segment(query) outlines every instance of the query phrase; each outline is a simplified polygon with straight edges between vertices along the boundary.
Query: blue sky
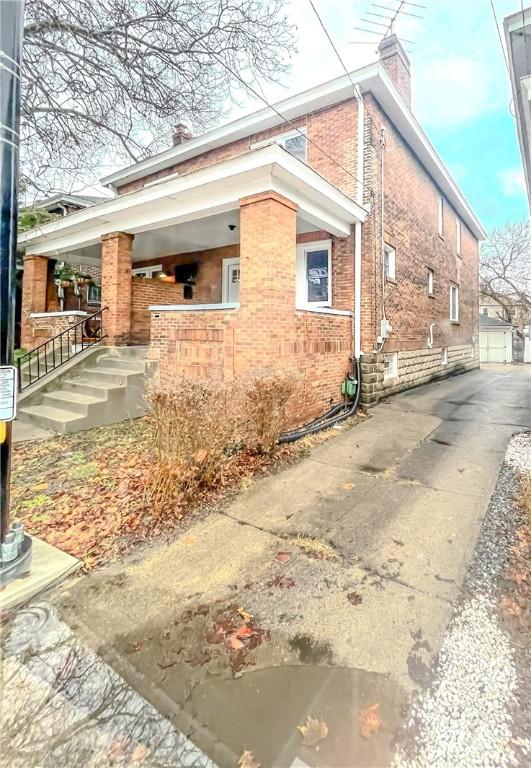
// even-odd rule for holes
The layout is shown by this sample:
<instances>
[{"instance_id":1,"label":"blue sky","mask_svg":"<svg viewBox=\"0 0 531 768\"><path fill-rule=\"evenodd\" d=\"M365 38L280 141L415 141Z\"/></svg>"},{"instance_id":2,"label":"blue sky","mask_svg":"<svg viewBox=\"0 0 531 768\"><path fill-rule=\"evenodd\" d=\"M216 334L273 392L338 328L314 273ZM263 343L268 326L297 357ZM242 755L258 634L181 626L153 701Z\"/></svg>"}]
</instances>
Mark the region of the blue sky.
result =
<instances>
[{"instance_id":1,"label":"blue sky","mask_svg":"<svg viewBox=\"0 0 531 768\"><path fill-rule=\"evenodd\" d=\"M414 41L413 45L406 44L412 64L413 110L433 143L485 227L489 228L529 215L514 119L510 111L511 92L509 80L489 0L414 0L427 7L421 10L410 6L409 10L423 15L422 19L400 17L394 30L403 38ZM312 12L308 0L293 0L287 8L288 15L297 24L299 34L298 51L293 55L290 75L284 76L282 86L269 86L263 90L269 100L278 99L343 73L341 67ZM349 41L370 40L372 36L355 30L368 10L385 13L382 9L371 8L371 0L313 0L347 65L351 70L375 59L372 45L355 45ZM499 22L520 8L519 0L493 0ZM242 100L234 115L262 105L248 101L242 93ZM379 4L396 7L396 0L376 0Z\"/></svg>"}]
</instances>

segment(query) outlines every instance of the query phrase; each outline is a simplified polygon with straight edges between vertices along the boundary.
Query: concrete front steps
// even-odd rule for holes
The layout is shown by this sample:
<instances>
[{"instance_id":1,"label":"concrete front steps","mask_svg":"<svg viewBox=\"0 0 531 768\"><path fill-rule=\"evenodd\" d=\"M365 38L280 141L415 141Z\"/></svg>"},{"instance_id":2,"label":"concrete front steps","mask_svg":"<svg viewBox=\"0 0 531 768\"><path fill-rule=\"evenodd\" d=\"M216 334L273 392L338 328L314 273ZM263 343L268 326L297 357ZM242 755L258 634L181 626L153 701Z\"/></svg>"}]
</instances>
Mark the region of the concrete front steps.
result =
<instances>
[{"instance_id":1,"label":"concrete front steps","mask_svg":"<svg viewBox=\"0 0 531 768\"><path fill-rule=\"evenodd\" d=\"M60 434L68 433L117 422L142 415L145 411L144 397L147 347L97 347L89 350L78 362L70 361L68 369L63 371L59 369L25 392L20 396L17 418Z\"/></svg>"}]
</instances>

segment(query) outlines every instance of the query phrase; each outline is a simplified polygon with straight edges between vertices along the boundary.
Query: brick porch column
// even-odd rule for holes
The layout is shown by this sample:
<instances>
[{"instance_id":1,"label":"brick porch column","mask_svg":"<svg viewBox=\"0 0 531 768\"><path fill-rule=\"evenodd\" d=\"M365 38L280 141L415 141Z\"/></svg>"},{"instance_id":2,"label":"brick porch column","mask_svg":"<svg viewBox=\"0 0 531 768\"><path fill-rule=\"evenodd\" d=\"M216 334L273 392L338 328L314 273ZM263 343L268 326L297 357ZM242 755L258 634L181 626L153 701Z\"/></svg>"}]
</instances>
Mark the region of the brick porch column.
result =
<instances>
[{"instance_id":1,"label":"brick porch column","mask_svg":"<svg viewBox=\"0 0 531 768\"><path fill-rule=\"evenodd\" d=\"M131 279L133 235L122 232L113 232L102 236L101 257L102 276L101 280L102 292L102 307L108 307L103 316L104 330L107 336L106 343L110 345L127 345L130 341L131 319Z\"/></svg>"},{"instance_id":2,"label":"brick porch column","mask_svg":"<svg viewBox=\"0 0 531 768\"><path fill-rule=\"evenodd\" d=\"M296 290L296 223L297 205L273 190L240 199L240 283L239 342L236 349L235 369L238 373L254 366L283 366L289 359L288 347L295 344L296 324L295 308Z\"/></svg>"},{"instance_id":3,"label":"brick porch column","mask_svg":"<svg viewBox=\"0 0 531 768\"><path fill-rule=\"evenodd\" d=\"M30 349L34 347L32 324L29 315L35 312L45 312L47 308L47 288L48 258L37 255L29 255L24 257L24 266L22 292L21 325L21 344L23 348Z\"/></svg>"}]
</instances>

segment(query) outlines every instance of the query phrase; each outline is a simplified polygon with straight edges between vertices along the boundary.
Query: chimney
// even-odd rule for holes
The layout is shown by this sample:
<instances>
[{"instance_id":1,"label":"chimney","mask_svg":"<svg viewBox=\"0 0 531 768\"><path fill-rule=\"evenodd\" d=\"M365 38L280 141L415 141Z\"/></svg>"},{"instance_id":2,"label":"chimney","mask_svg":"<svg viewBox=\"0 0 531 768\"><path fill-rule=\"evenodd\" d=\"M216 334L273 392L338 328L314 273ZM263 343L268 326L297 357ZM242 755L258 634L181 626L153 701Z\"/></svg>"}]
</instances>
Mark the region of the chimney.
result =
<instances>
[{"instance_id":1,"label":"chimney","mask_svg":"<svg viewBox=\"0 0 531 768\"><path fill-rule=\"evenodd\" d=\"M178 123L175 128L173 135L172 134L173 146L179 145L188 140L192 138L192 133L186 125L182 123Z\"/></svg>"},{"instance_id":2,"label":"chimney","mask_svg":"<svg viewBox=\"0 0 531 768\"><path fill-rule=\"evenodd\" d=\"M411 90L410 61L404 49L397 36L393 33L381 41L378 47L379 58L393 81L400 91L409 107L411 108Z\"/></svg>"}]
</instances>

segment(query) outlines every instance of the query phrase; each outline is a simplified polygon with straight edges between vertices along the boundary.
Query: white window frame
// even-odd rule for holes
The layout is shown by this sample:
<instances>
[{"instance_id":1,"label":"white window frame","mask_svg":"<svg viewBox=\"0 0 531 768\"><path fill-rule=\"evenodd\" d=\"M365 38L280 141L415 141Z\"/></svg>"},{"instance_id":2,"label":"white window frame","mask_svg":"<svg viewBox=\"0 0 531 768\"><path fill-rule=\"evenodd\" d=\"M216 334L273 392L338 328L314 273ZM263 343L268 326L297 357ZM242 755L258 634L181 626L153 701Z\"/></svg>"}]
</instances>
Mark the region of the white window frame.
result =
<instances>
[{"instance_id":1,"label":"white window frame","mask_svg":"<svg viewBox=\"0 0 531 768\"><path fill-rule=\"evenodd\" d=\"M456 255L460 257L461 255L461 221L458 216L457 218L456 216Z\"/></svg>"},{"instance_id":2,"label":"white window frame","mask_svg":"<svg viewBox=\"0 0 531 768\"><path fill-rule=\"evenodd\" d=\"M131 273L133 277L141 273L145 273L145 279L152 279L153 273L158 271L163 272L162 264L157 265L152 265L144 267L133 268Z\"/></svg>"},{"instance_id":3,"label":"white window frame","mask_svg":"<svg viewBox=\"0 0 531 768\"><path fill-rule=\"evenodd\" d=\"M229 303L229 267L234 266L240 267L240 257L232 257L228 258L224 258L222 261L222 303L224 304Z\"/></svg>"},{"instance_id":4,"label":"white window frame","mask_svg":"<svg viewBox=\"0 0 531 768\"><path fill-rule=\"evenodd\" d=\"M454 283L450 283L449 288L449 314L451 322L459 322L459 286ZM452 314L452 293L454 289L456 292L456 312L454 317Z\"/></svg>"},{"instance_id":5,"label":"white window frame","mask_svg":"<svg viewBox=\"0 0 531 768\"><path fill-rule=\"evenodd\" d=\"M303 134L306 139L304 162L307 162L307 152L308 148L307 133L307 128L303 126L298 129L275 135L260 141L251 143L250 148L254 150L257 149L274 144L278 144L282 146L285 141L289 139ZM286 149L286 151L290 151Z\"/></svg>"},{"instance_id":6,"label":"white window frame","mask_svg":"<svg viewBox=\"0 0 531 768\"><path fill-rule=\"evenodd\" d=\"M439 237L443 238L444 234L444 202L443 198L440 194L437 199L437 228Z\"/></svg>"},{"instance_id":7,"label":"white window frame","mask_svg":"<svg viewBox=\"0 0 531 768\"><path fill-rule=\"evenodd\" d=\"M87 286L87 305L98 305L98 307L101 303L101 284L99 283L93 282L95 283L89 283ZM92 287L98 287L100 290L100 299L98 300L89 300L91 286Z\"/></svg>"},{"instance_id":8,"label":"white window frame","mask_svg":"<svg viewBox=\"0 0 531 768\"><path fill-rule=\"evenodd\" d=\"M331 307L332 303L332 240L323 240L306 243L297 244L296 263L296 308L303 309L310 307ZM319 250L328 250L328 297L327 301L321 302L309 302L307 299L307 284L306 280L307 262L307 253L311 251L316 251Z\"/></svg>"},{"instance_id":9,"label":"white window frame","mask_svg":"<svg viewBox=\"0 0 531 768\"><path fill-rule=\"evenodd\" d=\"M428 296L434 296L434 275L435 273L433 269L428 267L427 270L427 284Z\"/></svg>"},{"instance_id":10,"label":"white window frame","mask_svg":"<svg viewBox=\"0 0 531 768\"><path fill-rule=\"evenodd\" d=\"M396 280L396 251L394 247L386 243L384 245L384 275L386 279L392 280ZM385 271L385 254L389 255L388 263L389 267L389 271L388 275Z\"/></svg>"}]
</instances>

